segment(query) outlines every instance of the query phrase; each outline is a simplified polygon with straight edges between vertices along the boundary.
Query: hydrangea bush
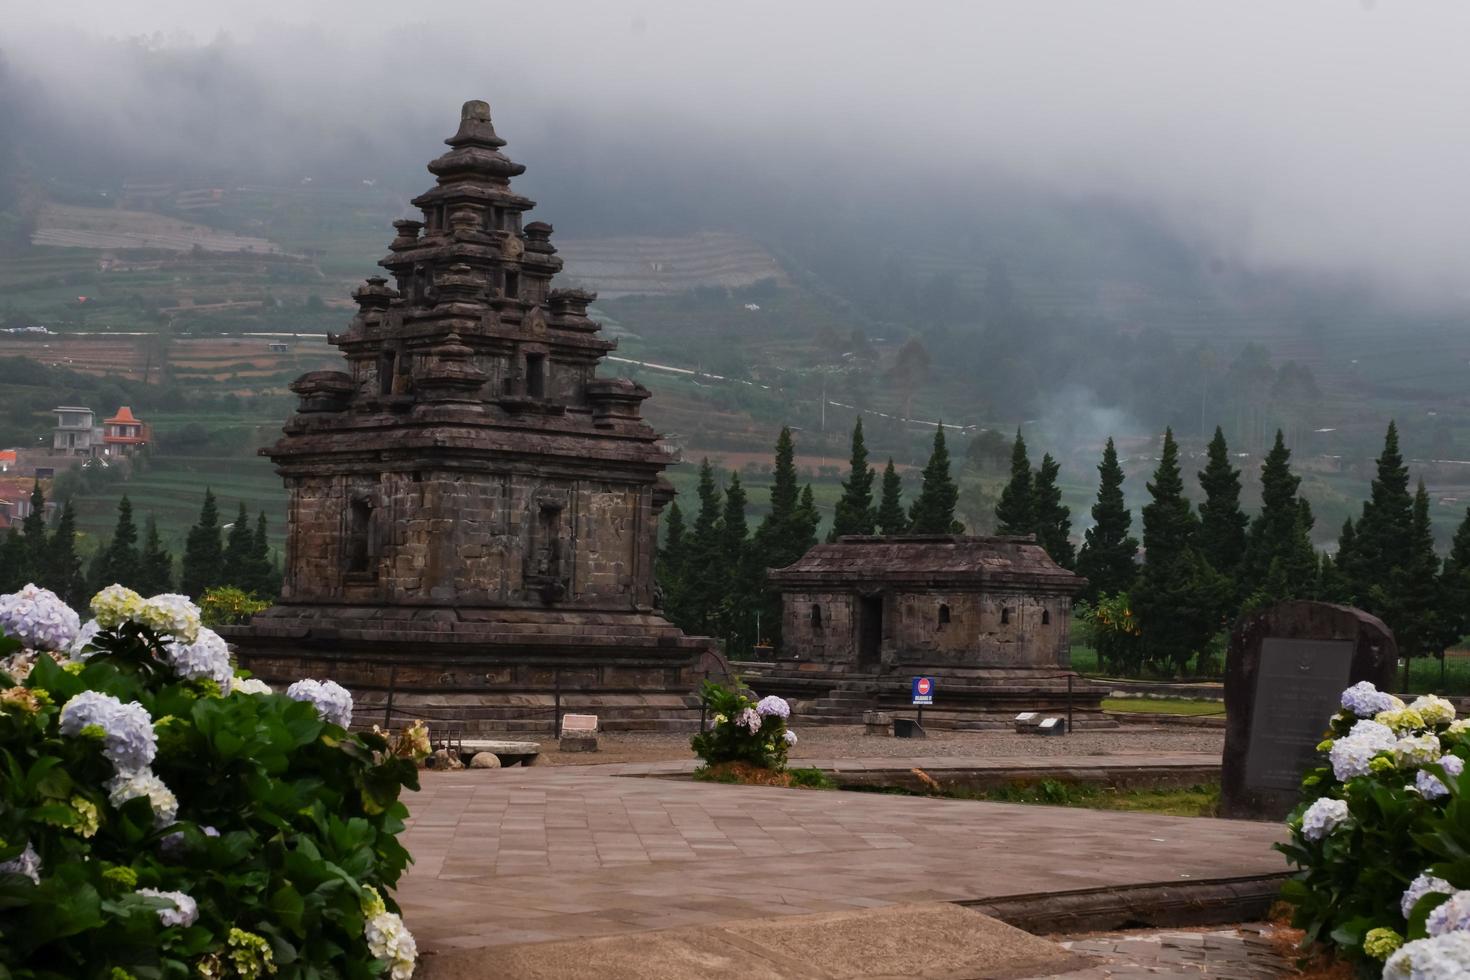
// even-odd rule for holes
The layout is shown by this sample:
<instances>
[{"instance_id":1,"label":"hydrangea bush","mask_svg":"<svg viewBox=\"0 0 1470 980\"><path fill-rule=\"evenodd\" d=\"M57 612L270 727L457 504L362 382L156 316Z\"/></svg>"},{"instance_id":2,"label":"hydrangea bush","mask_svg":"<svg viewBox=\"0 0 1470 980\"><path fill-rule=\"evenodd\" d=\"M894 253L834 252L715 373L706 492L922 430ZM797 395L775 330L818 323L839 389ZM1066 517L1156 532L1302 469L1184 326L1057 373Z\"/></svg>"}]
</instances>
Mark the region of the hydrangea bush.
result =
<instances>
[{"instance_id":1,"label":"hydrangea bush","mask_svg":"<svg viewBox=\"0 0 1470 980\"><path fill-rule=\"evenodd\" d=\"M410 858L397 840L407 813L399 793L418 784L414 761L394 755L381 734L351 734L351 695L333 682L301 682L280 695L258 680L235 676L224 641L200 623L199 611L182 595L144 597L115 585L97 594L88 624L45 589L30 587L0 598L0 892L0 978L193 978L409 978L417 951L389 895Z\"/></svg>"},{"instance_id":2,"label":"hydrangea bush","mask_svg":"<svg viewBox=\"0 0 1470 980\"><path fill-rule=\"evenodd\" d=\"M1470 976L1470 798L1464 763L1470 756L1470 720L1457 720L1452 703L1428 694L1409 704L1364 682L1346 690L1320 749L1324 763L1304 777L1303 802L1289 821L1291 842L1278 846L1300 870L1284 891L1308 939L1336 949L1339 954L1393 980Z\"/></svg>"},{"instance_id":3,"label":"hydrangea bush","mask_svg":"<svg viewBox=\"0 0 1470 980\"><path fill-rule=\"evenodd\" d=\"M791 709L784 699L770 695L755 702L745 695L707 680L700 692L707 718L706 729L691 737L691 747L707 766L736 762L776 771L785 769L788 750L798 739L787 727Z\"/></svg>"}]
</instances>

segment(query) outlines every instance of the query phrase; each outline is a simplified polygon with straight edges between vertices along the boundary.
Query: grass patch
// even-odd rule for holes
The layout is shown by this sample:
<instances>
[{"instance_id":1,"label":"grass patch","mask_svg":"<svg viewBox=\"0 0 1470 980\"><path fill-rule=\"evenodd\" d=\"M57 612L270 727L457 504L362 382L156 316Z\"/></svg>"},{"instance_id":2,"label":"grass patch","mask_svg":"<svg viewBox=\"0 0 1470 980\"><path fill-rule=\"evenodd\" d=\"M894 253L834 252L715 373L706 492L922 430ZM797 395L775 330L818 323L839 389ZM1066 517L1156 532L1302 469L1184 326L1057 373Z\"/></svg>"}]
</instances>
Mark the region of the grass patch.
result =
<instances>
[{"instance_id":1,"label":"grass patch","mask_svg":"<svg viewBox=\"0 0 1470 980\"><path fill-rule=\"evenodd\" d=\"M1045 780L1039 783L1025 784L982 790L954 790L947 794L954 798L988 801L1046 805L1195 817L1219 815L1220 786L1214 783L1179 788L1123 789L1106 786Z\"/></svg>"},{"instance_id":2,"label":"grass patch","mask_svg":"<svg viewBox=\"0 0 1470 980\"><path fill-rule=\"evenodd\" d=\"M813 768L791 769L780 771L766 769L739 762L729 762L711 766L702 766L694 771L693 777L697 781L727 784L770 786L815 789L833 789L837 786L822 770Z\"/></svg>"},{"instance_id":3,"label":"grass patch","mask_svg":"<svg viewBox=\"0 0 1470 980\"><path fill-rule=\"evenodd\" d=\"M1223 702L1168 698L1106 698L1101 701L1104 711L1131 713L1150 713L1192 716L1224 716L1225 710Z\"/></svg>"}]
</instances>

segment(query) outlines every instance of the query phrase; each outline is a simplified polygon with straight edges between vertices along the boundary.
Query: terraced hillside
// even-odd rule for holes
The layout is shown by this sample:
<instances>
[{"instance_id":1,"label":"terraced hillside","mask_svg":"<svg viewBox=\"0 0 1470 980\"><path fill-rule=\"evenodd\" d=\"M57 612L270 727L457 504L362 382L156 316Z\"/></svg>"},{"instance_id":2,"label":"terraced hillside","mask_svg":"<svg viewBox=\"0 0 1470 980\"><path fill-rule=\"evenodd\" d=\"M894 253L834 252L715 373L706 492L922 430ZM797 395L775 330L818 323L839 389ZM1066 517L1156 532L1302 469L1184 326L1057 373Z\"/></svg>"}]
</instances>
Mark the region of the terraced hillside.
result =
<instances>
[{"instance_id":1,"label":"terraced hillside","mask_svg":"<svg viewBox=\"0 0 1470 980\"><path fill-rule=\"evenodd\" d=\"M570 281L598 292L605 299L633 294L668 295L703 287L738 288L768 279L785 283L786 277L776 259L756 243L740 235L717 232L703 232L681 237L616 237L557 241L558 247L566 263L564 276Z\"/></svg>"},{"instance_id":2,"label":"terraced hillside","mask_svg":"<svg viewBox=\"0 0 1470 980\"><path fill-rule=\"evenodd\" d=\"M39 210L32 245L100 250L143 249L178 251L242 252L265 254L281 254L284 250L269 240L216 229L153 212L93 208L70 205L48 204Z\"/></svg>"}]
</instances>

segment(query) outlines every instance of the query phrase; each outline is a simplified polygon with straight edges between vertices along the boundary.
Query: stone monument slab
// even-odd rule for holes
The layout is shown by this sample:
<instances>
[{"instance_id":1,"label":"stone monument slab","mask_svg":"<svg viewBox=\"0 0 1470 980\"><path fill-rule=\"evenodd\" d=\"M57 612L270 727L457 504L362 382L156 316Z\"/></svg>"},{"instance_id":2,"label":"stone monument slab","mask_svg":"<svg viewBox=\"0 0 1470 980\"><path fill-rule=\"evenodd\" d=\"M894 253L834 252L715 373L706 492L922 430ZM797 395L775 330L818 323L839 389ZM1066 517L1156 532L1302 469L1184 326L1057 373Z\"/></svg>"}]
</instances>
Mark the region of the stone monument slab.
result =
<instances>
[{"instance_id":1,"label":"stone monument slab","mask_svg":"<svg viewBox=\"0 0 1470 980\"><path fill-rule=\"evenodd\" d=\"M1222 815L1233 818L1280 820L1299 802L1301 778L1317 761L1315 746L1321 741L1345 687L1366 680L1387 691L1392 688L1398 651L1392 633L1379 619L1352 607L1309 601L1288 601L1240 620L1232 634L1226 662L1226 739L1222 762Z\"/></svg>"}]
</instances>

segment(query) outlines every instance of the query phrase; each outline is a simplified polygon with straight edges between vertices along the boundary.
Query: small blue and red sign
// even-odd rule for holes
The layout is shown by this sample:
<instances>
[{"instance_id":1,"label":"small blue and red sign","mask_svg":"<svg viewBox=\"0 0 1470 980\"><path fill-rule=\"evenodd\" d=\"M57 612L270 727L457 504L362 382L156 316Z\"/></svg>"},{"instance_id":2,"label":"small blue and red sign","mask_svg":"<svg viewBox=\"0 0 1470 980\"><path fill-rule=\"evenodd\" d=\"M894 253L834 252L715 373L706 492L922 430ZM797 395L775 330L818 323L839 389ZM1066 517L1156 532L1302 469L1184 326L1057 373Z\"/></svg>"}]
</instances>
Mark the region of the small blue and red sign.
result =
<instances>
[{"instance_id":1,"label":"small blue and red sign","mask_svg":"<svg viewBox=\"0 0 1470 980\"><path fill-rule=\"evenodd\" d=\"M919 676L912 679L912 705L932 705L934 685L932 678Z\"/></svg>"}]
</instances>

